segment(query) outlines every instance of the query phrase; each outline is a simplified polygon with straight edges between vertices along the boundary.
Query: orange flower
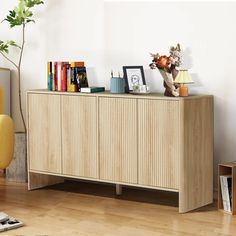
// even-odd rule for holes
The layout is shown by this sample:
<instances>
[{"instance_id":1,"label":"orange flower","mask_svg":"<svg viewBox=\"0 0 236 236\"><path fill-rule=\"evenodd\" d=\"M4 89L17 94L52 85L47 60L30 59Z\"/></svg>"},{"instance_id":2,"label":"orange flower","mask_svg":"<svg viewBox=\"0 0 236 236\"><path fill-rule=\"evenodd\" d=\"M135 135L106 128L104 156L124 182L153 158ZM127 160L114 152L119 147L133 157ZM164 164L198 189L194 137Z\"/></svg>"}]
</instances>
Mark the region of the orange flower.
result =
<instances>
[{"instance_id":1,"label":"orange flower","mask_svg":"<svg viewBox=\"0 0 236 236\"><path fill-rule=\"evenodd\" d=\"M169 57L165 56L160 56L155 62L158 68L162 69L167 68L170 63L169 61Z\"/></svg>"}]
</instances>

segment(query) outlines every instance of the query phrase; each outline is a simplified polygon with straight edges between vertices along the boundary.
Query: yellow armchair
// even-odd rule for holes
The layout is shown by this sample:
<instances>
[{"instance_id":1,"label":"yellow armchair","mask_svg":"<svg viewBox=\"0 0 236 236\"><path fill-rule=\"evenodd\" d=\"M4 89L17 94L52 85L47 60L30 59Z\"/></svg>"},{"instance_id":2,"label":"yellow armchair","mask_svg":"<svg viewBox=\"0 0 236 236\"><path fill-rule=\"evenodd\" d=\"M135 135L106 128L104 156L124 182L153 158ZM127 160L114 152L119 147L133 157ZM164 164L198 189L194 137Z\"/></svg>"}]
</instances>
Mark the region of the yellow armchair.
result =
<instances>
[{"instance_id":1,"label":"yellow armchair","mask_svg":"<svg viewBox=\"0 0 236 236\"><path fill-rule=\"evenodd\" d=\"M2 91L0 87L0 169L5 169L10 163L13 157L14 145L14 127L13 120L7 115L2 114L3 112L3 100Z\"/></svg>"},{"instance_id":2,"label":"yellow armchair","mask_svg":"<svg viewBox=\"0 0 236 236\"><path fill-rule=\"evenodd\" d=\"M4 113L3 112L3 92L1 86L0 88L0 114Z\"/></svg>"},{"instance_id":3,"label":"yellow armchair","mask_svg":"<svg viewBox=\"0 0 236 236\"><path fill-rule=\"evenodd\" d=\"M10 163L13 157L14 145L14 129L13 120L7 115L0 115L0 169L5 169Z\"/></svg>"}]
</instances>

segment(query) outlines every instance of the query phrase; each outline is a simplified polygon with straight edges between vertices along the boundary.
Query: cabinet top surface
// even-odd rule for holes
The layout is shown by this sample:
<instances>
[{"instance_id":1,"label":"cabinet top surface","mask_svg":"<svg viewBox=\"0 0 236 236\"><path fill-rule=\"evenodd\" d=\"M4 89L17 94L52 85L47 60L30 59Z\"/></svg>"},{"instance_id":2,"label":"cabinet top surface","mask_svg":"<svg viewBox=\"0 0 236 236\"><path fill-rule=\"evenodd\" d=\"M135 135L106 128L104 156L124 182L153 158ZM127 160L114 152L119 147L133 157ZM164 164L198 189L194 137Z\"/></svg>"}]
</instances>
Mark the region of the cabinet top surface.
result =
<instances>
[{"instance_id":1,"label":"cabinet top surface","mask_svg":"<svg viewBox=\"0 0 236 236\"><path fill-rule=\"evenodd\" d=\"M11 70L8 68L7 68L0 67L0 70L4 70L9 71Z\"/></svg>"},{"instance_id":2,"label":"cabinet top surface","mask_svg":"<svg viewBox=\"0 0 236 236\"><path fill-rule=\"evenodd\" d=\"M167 97L160 93L153 93L136 95L131 93L127 94L127 93L122 94L118 94L110 93L110 91L101 92L97 93L90 93L70 92L66 92L50 91L46 89L37 89L33 90L30 90L26 92L29 94L42 94L61 95L79 96L83 96L106 97L111 97L130 98L142 98L151 99L170 100L174 100L178 101L179 100L194 99L206 97L214 97L211 95L202 95L204 94L191 95L191 94L187 97Z\"/></svg>"},{"instance_id":3,"label":"cabinet top surface","mask_svg":"<svg viewBox=\"0 0 236 236\"><path fill-rule=\"evenodd\" d=\"M219 166L232 167L236 167L236 162L229 162L225 163L220 163Z\"/></svg>"}]
</instances>

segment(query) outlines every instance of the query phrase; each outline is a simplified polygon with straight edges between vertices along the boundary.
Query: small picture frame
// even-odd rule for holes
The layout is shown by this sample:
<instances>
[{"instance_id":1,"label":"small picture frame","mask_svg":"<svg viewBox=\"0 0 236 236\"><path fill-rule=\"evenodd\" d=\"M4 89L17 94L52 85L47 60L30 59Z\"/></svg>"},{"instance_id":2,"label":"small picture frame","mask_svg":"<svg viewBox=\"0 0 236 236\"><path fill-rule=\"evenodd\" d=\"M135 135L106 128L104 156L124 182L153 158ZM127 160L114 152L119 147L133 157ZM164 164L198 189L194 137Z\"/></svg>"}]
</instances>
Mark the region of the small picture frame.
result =
<instances>
[{"instance_id":1,"label":"small picture frame","mask_svg":"<svg viewBox=\"0 0 236 236\"><path fill-rule=\"evenodd\" d=\"M146 83L145 79L143 66L123 66L123 70L125 82L125 90L128 94L131 91L133 91L133 86L136 85L146 85Z\"/></svg>"}]
</instances>

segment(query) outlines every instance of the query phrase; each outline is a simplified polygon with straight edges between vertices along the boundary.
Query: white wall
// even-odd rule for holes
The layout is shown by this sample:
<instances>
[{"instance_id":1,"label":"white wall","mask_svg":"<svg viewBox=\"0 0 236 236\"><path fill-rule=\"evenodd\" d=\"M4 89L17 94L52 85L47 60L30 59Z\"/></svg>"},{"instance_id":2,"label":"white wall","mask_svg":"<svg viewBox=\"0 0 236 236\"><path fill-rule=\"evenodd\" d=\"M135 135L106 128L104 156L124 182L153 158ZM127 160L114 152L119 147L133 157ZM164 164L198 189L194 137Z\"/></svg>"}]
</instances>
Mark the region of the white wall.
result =
<instances>
[{"instance_id":1,"label":"white wall","mask_svg":"<svg viewBox=\"0 0 236 236\"><path fill-rule=\"evenodd\" d=\"M148 52L168 53L169 47L179 42L184 50L184 67L189 68L196 84L190 86L190 93L206 93L215 95L215 162L236 160L235 154L236 126L234 120L236 116L236 95L234 86L236 85L235 55L236 47L236 29L235 25L236 19L236 2L170 2L154 1L70 0L47 0L45 5L38 8L37 15L37 23L29 26L27 30L27 44L23 62L24 91L31 88L41 88L46 87L46 60L85 60L88 67L90 84L97 85L105 85L109 87L110 70L121 71L122 65L143 65L145 69L146 81L154 91L163 92L162 79L158 71L152 71L147 67L151 60ZM6 13L17 1L11 1L1 0L0 17L4 17ZM9 31L5 23L0 25L1 38L18 37L17 32ZM13 112L17 130L21 130L21 124L17 118L16 99L16 92L14 88L13 93ZM8 65L1 57L0 66Z\"/></svg>"},{"instance_id":2,"label":"white wall","mask_svg":"<svg viewBox=\"0 0 236 236\"><path fill-rule=\"evenodd\" d=\"M46 0L44 5L38 6L36 10L36 24L28 24L26 30L26 45L22 65L23 91L36 88L46 88L47 84L46 72L47 68L47 61L53 60L55 61L62 60L67 61L84 60L88 68L88 75L92 84L97 85L103 76L104 32L103 31L104 13L103 0ZM12 83L12 113L15 123L16 131L21 131L23 127L19 116L17 90L15 74L13 70ZM20 44L21 40L20 28L9 29L8 24L5 22L0 25L0 39L14 39ZM11 9L17 4L18 0L1 0L0 15L0 19L4 18L10 9ZM0 66L9 66L9 64L0 56ZM11 55L15 61L17 55L15 50ZM24 111L25 109L25 95L24 97Z\"/></svg>"}]
</instances>

